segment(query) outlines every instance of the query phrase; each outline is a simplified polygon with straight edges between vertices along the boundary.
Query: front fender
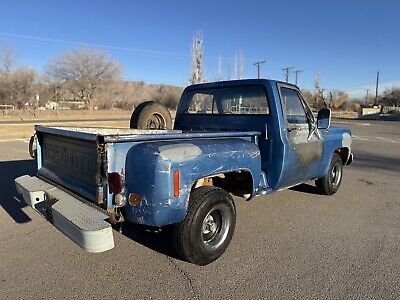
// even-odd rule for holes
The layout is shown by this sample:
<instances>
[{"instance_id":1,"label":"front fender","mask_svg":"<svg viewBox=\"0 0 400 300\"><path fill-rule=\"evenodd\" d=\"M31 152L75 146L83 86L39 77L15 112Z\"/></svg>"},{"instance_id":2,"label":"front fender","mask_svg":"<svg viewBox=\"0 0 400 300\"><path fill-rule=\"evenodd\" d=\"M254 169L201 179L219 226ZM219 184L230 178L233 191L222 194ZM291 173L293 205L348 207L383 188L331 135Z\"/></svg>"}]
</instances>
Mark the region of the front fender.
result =
<instances>
[{"instance_id":1,"label":"front fender","mask_svg":"<svg viewBox=\"0 0 400 300\"><path fill-rule=\"evenodd\" d=\"M174 141L146 142L133 147L128 152L126 163L126 186L128 194L133 193L139 196L141 200L140 204L136 206L127 205L126 210L127 219L132 222L154 226L162 226L179 222L185 218L187 211L189 197L192 186L198 179L216 174L243 170L247 171L252 175L253 185L253 192L259 185L261 169L261 158L258 146L251 142L238 138L227 138L225 139L198 139L187 141ZM179 196L174 197L173 174L176 169L180 173Z\"/></svg>"},{"instance_id":2,"label":"front fender","mask_svg":"<svg viewBox=\"0 0 400 300\"><path fill-rule=\"evenodd\" d=\"M324 142L324 155L322 163L322 167L318 175L318 179L327 175L329 169L332 156L334 152L340 149L346 149L347 156L344 160L347 165L351 163L350 159L352 158L352 138L350 129L332 126L329 129L322 133L323 138Z\"/></svg>"}]
</instances>

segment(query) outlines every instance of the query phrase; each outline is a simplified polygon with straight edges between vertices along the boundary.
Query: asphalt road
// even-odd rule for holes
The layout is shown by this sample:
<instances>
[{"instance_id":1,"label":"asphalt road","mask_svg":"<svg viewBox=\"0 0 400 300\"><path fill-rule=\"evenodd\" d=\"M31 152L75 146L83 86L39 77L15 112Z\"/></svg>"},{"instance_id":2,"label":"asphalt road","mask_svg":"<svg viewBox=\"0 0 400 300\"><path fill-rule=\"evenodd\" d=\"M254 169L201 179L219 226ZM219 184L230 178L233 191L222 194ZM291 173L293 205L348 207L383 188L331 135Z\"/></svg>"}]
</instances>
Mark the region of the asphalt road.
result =
<instances>
[{"instance_id":1,"label":"asphalt road","mask_svg":"<svg viewBox=\"0 0 400 300\"><path fill-rule=\"evenodd\" d=\"M353 130L354 163L346 168L341 188L338 193L330 197L317 195L312 184L305 185L247 202L236 198L238 218L235 235L227 251L219 260L205 267L191 265L176 258L166 232L151 233L133 225L125 235L114 232L116 246L113 250L99 254L87 254L31 209L20 202L13 183L14 178L20 175L34 172L34 164L27 154L27 144L23 141L0 142L0 299L53 298L94 298L98 299L113 298L140 299L144 298L201 299L219 298L232 299L278 298L283 299L301 298L306 299L330 298L339 299L400 299L400 122L362 121L339 121Z\"/></svg>"}]
</instances>

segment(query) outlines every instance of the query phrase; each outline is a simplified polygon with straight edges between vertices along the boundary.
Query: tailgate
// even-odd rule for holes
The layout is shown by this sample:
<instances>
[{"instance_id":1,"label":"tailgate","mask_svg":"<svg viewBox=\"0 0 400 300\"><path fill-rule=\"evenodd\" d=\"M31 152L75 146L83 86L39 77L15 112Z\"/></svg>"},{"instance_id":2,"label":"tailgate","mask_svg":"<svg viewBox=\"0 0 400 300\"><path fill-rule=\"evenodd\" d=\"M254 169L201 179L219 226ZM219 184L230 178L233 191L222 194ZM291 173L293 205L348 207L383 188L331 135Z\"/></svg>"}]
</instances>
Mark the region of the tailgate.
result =
<instances>
[{"instance_id":1,"label":"tailgate","mask_svg":"<svg viewBox=\"0 0 400 300\"><path fill-rule=\"evenodd\" d=\"M79 136L72 132L70 136L62 135L37 128L38 148L37 157L38 155L38 174L43 177L52 181L92 201L102 200L101 190L103 185L102 172L103 147L100 145L97 137Z\"/></svg>"}]
</instances>

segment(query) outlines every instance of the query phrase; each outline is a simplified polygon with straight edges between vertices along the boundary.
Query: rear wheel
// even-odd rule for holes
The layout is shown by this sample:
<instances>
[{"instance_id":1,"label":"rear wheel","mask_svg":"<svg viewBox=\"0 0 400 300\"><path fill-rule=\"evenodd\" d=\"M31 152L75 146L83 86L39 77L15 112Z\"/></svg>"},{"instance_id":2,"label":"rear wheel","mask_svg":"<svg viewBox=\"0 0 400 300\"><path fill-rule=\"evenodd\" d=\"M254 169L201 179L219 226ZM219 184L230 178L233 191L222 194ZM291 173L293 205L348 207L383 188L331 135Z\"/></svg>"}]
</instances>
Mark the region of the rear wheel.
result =
<instances>
[{"instance_id":1,"label":"rear wheel","mask_svg":"<svg viewBox=\"0 0 400 300\"><path fill-rule=\"evenodd\" d=\"M195 189L192 193L190 197L188 212L185 220L175 226L173 235L174 239L174 245L178 253L181 257L194 264L203 265L209 264L221 256L227 248L232 238L234 232L236 220L236 212L234 203L231 195L224 190L216 187L209 186L205 186Z\"/></svg>"},{"instance_id":2,"label":"rear wheel","mask_svg":"<svg viewBox=\"0 0 400 300\"><path fill-rule=\"evenodd\" d=\"M153 129L157 130L168 129L172 129L172 118L170 113L167 107L155 101L147 101L138 105L133 112L131 117L130 124L130 128L139 129Z\"/></svg>"},{"instance_id":3,"label":"rear wheel","mask_svg":"<svg viewBox=\"0 0 400 300\"><path fill-rule=\"evenodd\" d=\"M340 186L342 178L343 172L343 167L341 157L335 152L332 157L328 173L325 177L316 180L316 186L318 191L322 194L327 195L331 195L337 192Z\"/></svg>"}]
</instances>

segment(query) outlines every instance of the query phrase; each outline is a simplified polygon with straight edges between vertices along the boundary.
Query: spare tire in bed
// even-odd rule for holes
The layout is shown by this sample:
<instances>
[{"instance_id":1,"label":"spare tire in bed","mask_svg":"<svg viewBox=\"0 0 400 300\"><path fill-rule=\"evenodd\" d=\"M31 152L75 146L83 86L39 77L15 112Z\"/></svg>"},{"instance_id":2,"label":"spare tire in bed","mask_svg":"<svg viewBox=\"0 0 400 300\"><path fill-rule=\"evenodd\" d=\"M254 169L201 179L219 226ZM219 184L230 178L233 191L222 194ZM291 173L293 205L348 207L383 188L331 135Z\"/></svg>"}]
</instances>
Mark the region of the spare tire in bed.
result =
<instances>
[{"instance_id":1,"label":"spare tire in bed","mask_svg":"<svg viewBox=\"0 0 400 300\"><path fill-rule=\"evenodd\" d=\"M130 128L137 129L172 129L172 118L170 113L167 107L160 103L155 101L147 101L138 105L134 110L131 117L130 124Z\"/></svg>"}]
</instances>

